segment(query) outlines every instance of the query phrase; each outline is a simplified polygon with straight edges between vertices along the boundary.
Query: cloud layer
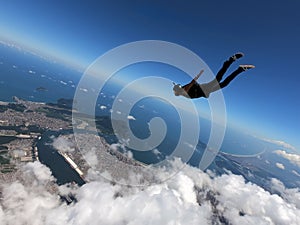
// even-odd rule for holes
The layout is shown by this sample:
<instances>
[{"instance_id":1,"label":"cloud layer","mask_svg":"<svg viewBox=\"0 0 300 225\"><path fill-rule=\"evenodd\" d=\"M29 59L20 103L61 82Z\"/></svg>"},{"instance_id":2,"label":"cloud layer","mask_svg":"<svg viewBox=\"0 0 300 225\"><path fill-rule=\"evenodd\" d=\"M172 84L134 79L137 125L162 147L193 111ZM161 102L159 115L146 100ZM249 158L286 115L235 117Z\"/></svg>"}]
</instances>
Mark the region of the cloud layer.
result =
<instances>
[{"instance_id":1,"label":"cloud layer","mask_svg":"<svg viewBox=\"0 0 300 225\"><path fill-rule=\"evenodd\" d=\"M25 179L9 183L1 184L0 217L1 224L9 225L28 224L106 224L199 224L216 224L220 223L243 224L300 224L300 194L299 189L286 189L280 181L272 179L273 188L283 196L271 194L255 184L245 183L243 177L231 174L213 177L187 165L178 173L170 179L152 186L128 187L109 183L100 178L74 190L67 186L61 186L57 189L59 193L65 193L71 192L76 196L77 202L68 205L60 200L57 194L46 187L53 184L53 178L48 168L38 162L24 165L20 170ZM171 168L156 168L156 174L163 180L183 165L179 160L174 160Z\"/></svg>"},{"instance_id":2,"label":"cloud layer","mask_svg":"<svg viewBox=\"0 0 300 225\"><path fill-rule=\"evenodd\" d=\"M288 143L284 142L286 141L276 140L264 138L260 138L261 140L277 145L281 147L286 148L291 150L296 151L296 148L292 145Z\"/></svg>"},{"instance_id":3,"label":"cloud layer","mask_svg":"<svg viewBox=\"0 0 300 225\"><path fill-rule=\"evenodd\" d=\"M295 165L299 167L300 167L300 155L296 154L288 153L286 151L282 150L275 150L277 151L273 151L277 154L288 160Z\"/></svg>"}]
</instances>

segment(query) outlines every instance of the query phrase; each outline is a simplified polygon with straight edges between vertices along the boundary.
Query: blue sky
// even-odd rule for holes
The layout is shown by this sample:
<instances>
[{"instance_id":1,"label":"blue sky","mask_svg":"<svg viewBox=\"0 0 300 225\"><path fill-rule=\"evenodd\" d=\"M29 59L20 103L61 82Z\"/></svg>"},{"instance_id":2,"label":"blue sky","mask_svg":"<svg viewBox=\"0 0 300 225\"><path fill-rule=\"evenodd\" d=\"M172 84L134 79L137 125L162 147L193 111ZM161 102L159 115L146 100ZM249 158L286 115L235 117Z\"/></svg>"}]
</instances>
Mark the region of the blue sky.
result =
<instances>
[{"instance_id":1,"label":"blue sky","mask_svg":"<svg viewBox=\"0 0 300 225\"><path fill-rule=\"evenodd\" d=\"M237 50L245 53L245 57L239 62L255 64L256 68L243 74L230 84L224 91L229 121L245 130L273 139L283 140L292 144L300 149L299 135L300 131L300 109L299 102L300 90L298 86L300 79L299 69L300 31L300 2L296 0L280 1L241 1L235 0L225 1L76 1L11 1L1 2L0 13L0 37L17 42L58 58L85 67L103 53L119 45L134 41L152 39L173 42L188 48L196 53L209 65L213 72L217 72L224 60ZM183 83L183 78L178 75L175 79ZM200 99L195 101L204 101Z\"/></svg>"}]
</instances>

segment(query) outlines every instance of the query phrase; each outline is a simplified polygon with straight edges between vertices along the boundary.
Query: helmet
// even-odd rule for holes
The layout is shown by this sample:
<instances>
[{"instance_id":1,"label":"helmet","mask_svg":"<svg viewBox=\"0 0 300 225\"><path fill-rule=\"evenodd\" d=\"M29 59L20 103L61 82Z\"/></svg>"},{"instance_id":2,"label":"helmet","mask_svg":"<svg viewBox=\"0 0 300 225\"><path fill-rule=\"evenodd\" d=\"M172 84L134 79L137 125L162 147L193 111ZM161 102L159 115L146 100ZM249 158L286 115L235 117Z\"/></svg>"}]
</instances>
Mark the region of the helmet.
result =
<instances>
[{"instance_id":1,"label":"helmet","mask_svg":"<svg viewBox=\"0 0 300 225\"><path fill-rule=\"evenodd\" d=\"M178 96L182 94L182 90L183 90L180 84L177 84L173 83L174 85L173 89L175 96Z\"/></svg>"}]
</instances>

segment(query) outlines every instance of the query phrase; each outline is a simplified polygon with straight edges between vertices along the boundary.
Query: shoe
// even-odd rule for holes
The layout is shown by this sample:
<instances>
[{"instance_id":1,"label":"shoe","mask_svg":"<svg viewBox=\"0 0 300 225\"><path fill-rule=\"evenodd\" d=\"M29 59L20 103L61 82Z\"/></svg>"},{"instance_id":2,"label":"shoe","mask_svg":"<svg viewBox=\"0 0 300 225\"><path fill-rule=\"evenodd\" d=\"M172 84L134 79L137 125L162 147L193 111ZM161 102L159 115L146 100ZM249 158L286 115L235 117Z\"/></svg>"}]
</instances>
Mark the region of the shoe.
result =
<instances>
[{"instance_id":1,"label":"shoe","mask_svg":"<svg viewBox=\"0 0 300 225\"><path fill-rule=\"evenodd\" d=\"M240 52L237 53L230 57L230 59L234 61L244 56L244 54Z\"/></svg>"},{"instance_id":2,"label":"shoe","mask_svg":"<svg viewBox=\"0 0 300 225\"><path fill-rule=\"evenodd\" d=\"M251 69L256 67L253 65L239 65L239 67L243 69L245 71Z\"/></svg>"}]
</instances>

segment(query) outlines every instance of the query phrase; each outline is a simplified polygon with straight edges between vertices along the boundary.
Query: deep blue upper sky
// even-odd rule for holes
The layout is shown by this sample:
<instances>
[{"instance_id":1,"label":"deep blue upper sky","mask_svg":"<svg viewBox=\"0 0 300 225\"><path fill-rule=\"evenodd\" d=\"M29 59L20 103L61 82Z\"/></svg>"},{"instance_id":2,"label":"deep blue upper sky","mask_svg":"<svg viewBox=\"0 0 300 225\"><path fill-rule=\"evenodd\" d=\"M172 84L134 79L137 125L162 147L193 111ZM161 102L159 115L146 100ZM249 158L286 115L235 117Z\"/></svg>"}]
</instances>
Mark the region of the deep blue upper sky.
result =
<instances>
[{"instance_id":1,"label":"deep blue upper sky","mask_svg":"<svg viewBox=\"0 0 300 225\"><path fill-rule=\"evenodd\" d=\"M300 108L299 101L300 91L298 87L299 79L300 21L300 2L296 0L280 1L240 0L221 1L65 1L7 1L1 3L0 10L0 37L37 50L45 54L49 54L66 61L85 67L103 53L119 45L134 41L148 39L155 39L173 42L186 47L198 54L209 66L215 73L220 68L222 61L236 51L243 51L246 55L239 63L250 63L256 66L255 70L248 71L236 80L228 87L224 91L229 121L245 129L263 136L288 142L300 148L299 134L300 130ZM181 77L176 77L182 83Z\"/></svg>"}]
</instances>

